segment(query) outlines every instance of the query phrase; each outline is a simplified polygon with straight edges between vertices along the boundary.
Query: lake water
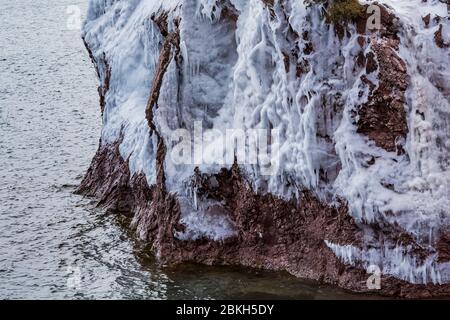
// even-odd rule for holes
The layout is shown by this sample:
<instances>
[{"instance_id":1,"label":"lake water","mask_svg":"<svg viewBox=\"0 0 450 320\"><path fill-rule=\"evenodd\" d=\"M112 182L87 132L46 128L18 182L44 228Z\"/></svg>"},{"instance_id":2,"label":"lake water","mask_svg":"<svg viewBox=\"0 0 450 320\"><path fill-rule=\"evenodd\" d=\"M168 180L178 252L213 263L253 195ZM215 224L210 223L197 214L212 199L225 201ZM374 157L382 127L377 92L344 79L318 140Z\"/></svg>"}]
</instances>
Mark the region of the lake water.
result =
<instances>
[{"instance_id":1,"label":"lake water","mask_svg":"<svg viewBox=\"0 0 450 320\"><path fill-rule=\"evenodd\" d=\"M68 6L77 5L84 15L87 8L87 0L0 0L0 246L0 298L7 299L187 299L246 298L281 299L347 298L354 297L336 289L328 288L294 278L284 273L274 273L238 268L217 268L189 265L167 268L158 265L145 249L123 225L119 218L105 213L90 200L73 194L97 149L101 123L98 101L96 75L80 38L80 31L68 29Z\"/></svg>"}]
</instances>

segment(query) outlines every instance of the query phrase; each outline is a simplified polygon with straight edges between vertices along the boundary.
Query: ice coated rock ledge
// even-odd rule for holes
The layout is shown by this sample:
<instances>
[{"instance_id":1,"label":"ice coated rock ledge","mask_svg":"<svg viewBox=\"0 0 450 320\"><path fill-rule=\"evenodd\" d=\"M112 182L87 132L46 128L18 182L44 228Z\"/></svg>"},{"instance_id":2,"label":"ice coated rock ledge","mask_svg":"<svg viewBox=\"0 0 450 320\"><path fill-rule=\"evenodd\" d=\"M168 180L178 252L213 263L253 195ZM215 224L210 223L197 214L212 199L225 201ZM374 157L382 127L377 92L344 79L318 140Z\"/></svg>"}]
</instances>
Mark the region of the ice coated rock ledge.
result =
<instances>
[{"instance_id":1,"label":"ice coated rock ledge","mask_svg":"<svg viewBox=\"0 0 450 320\"><path fill-rule=\"evenodd\" d=\"M103 128L99 150L80 188L80 193L98 197L102 204L133 217L132 226L143 240L151 242L156 255L164 262L195 261L210 264L240 264L277 270L286 270L298 276L342 286L357 291L367 291L365 270L374 265L380 268L383 276L381 293L402 296L433 296L450 294L450 69L450 27L447 4L437 0L380 0L381 30L366 29L367 15L363 14L346 24L330 23L326 16L333 1L263 0L91 0L82 35L99 75ZM207 130L276 130L278 139L270 141L270 150L279 150L279 156L272 163L272 175L265 175L262 163L245 161L237 155L234 164L224 165L214 148L221 142L212 138L202 148L203 162L194 160L190 165L173 163L173 133L180 128L194 133L199 122ZM374 1L359 1L364 9Z\"/></svg>"}]
</instances>

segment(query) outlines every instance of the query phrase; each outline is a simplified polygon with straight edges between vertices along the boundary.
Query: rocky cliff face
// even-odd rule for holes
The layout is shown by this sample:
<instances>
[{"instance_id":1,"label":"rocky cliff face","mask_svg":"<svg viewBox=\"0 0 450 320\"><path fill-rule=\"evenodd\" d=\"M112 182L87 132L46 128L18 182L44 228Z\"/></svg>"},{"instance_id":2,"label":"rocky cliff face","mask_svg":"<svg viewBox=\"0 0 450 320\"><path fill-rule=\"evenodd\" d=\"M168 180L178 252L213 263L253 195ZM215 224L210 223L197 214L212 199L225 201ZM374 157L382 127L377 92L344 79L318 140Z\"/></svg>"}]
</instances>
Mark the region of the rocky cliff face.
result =
<instances>
[{"instance_id":1,"label":"rocky cliff face","mask_svg":"<svg viewBox=\"0 0 450 320\"><path fill-rule=\"evenodd\" d=\"M133 217L132 227L142 239L151 243L158 258L167 263L194 261L209 264L239 264L276 270L286 270L295 275L341 286L356 291L366 291L367 270L380 269L382 276L380 293L406 297L450 295L450 126L450 43L447 4L439 0L323 1L281 0L91 0L83 37L100 78L99 90L104 122L100 147L80 188L79 193L98 197L102 205Z\"/></svg>"}]
</instances>

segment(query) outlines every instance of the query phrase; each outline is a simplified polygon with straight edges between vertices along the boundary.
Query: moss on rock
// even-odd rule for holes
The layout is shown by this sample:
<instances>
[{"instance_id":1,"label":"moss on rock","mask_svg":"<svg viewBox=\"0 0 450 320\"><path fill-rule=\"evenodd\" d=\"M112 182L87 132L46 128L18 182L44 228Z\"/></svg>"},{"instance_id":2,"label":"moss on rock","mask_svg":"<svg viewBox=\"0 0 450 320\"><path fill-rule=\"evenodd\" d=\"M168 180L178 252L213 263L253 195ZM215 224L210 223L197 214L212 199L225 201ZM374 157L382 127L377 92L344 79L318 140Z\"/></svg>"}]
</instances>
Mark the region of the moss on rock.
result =
<instances>
[{"instance_id":1,"label":"moss on rock","mask_svg":"<svg viewBox=\"0 0 450 320\"><path fill-rule=\"evenodd\" d=\"M345 24L349 22L353 22L364 15L364 6L359 3L358 0L335 0L330 6L328 10L328 16L327 18L329 22L336 24L341 24L339 25Z\"/></svg>"}]
</instances>

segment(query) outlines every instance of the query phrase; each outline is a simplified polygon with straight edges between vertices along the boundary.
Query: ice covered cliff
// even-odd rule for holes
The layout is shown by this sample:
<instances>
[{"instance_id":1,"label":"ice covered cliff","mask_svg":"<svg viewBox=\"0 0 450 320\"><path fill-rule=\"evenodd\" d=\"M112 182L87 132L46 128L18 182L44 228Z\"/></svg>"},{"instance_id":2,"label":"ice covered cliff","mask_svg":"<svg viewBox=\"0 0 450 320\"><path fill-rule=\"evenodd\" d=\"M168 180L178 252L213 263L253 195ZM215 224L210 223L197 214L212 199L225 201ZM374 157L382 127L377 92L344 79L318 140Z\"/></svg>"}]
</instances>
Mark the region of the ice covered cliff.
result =
<instances>
[{"instance_id":1,"label":"ice covered cliff","mask_svg":"<svg viewBox=\"0 0 450 320\"><path fill-rule=\"evenodd\" d=\"M99 93L104 125L99 149L79 191L99 198L102 205L133 216L132 226L143 240L150 241L158 258L169 263L190 260L211 264L239 264L291 272L296 275L342 286L357 291L366 291L367 268L379 267L383 276L381 293L411 296L450 294L450 268L450 39L449 4L441 0L317 1L313 0L91 0L83 37L100 79ZM357 3L357 14L331 15L339 2ZM220 147L230 142L226 134L230 130L248 135L229 150ZM183 154L178 153L181 142L186 143ZM375 13L379 19L368 23ZM265 139L254 138L261 132Z\"/></svg>"}]
</instances>

